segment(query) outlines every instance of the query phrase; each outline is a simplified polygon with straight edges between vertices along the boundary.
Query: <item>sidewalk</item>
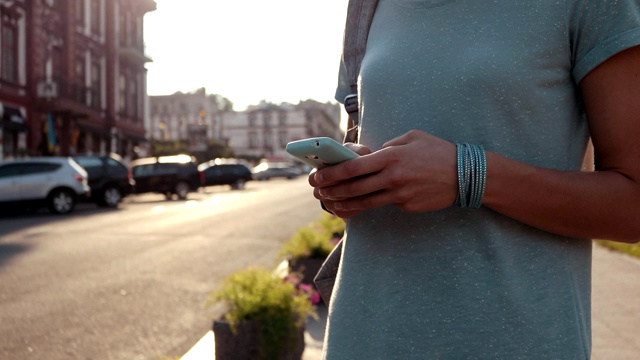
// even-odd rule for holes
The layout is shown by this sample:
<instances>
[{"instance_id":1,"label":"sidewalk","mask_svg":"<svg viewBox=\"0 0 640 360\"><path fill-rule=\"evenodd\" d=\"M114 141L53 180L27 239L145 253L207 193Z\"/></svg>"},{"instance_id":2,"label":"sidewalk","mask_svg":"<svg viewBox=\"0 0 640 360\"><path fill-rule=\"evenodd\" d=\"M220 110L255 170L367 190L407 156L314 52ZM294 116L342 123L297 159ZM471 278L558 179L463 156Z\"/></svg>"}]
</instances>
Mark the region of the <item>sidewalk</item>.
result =
<instances>
[{"instance_id":1,"label":"sidewalk","mask_svg":"<svg viewBox=\"0 0 640 360\"><path fill-rule=\"evenodd\" d=\"M628 255L615 252L594 244L593 257L592 329L593 335L592 360L640 360L640 337L637 336L640 331L640 259L634 258ZM320 360L326 317L326 308L322 306L318 310L320 317L319 321L311 320L307 325L307 331L305 335L306 345L302 360ZM195 360L214 359L214 338L213 333L209 332L186 354L180 360Z\"/></svg>"},{"instance_id":2,"label":"sidewalk","mask_svg":"<svg viewBox=\"0 0 640 360\"><path fill-rule=\"evenodd\" d=\"M592 360L635 360L640 359L640 338L638 334L640 330L640 260L631 256L612 251L600 246L594 245L593 257L592 330L593 335Z\"/></svg>"}]
</instances>

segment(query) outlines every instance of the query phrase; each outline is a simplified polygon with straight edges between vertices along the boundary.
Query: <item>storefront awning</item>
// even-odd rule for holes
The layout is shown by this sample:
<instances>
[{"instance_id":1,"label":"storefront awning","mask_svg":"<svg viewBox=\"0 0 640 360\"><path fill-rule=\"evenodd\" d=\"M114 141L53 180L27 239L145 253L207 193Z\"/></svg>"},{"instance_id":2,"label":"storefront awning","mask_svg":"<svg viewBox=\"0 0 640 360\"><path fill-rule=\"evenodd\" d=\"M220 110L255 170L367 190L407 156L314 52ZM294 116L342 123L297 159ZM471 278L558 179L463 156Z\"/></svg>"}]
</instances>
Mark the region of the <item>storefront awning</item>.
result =
<instances>
[{"instance_id":1,"label":"storefront awning","mask_svg":"<svg viewBox=\"0 0 640 360\"><path fill-rule=\"evenodd\" d=\"M8 130L26 132L28 129L24 115L20 108L6 105L7 104L0 103L0 119L1 117L0 125L3 129Z\"/></svg>"}]
</instances>

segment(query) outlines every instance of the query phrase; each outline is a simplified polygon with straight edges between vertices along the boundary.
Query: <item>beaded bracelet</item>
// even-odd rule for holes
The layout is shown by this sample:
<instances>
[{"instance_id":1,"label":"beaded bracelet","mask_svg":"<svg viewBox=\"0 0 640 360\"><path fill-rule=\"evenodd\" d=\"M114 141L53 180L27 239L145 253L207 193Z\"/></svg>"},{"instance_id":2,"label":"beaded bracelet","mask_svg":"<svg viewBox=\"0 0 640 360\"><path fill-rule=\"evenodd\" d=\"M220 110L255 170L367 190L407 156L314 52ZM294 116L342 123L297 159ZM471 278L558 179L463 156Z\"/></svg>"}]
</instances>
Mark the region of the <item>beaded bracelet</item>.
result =
<instances>
[{"instance_id":1,"label":"beaded bracelet","mask_svg":"<svg viewBox=\"0 0 640 360\"><path fill-rule=\"evenodd\" d=\"M486 153L483 146L465 143L456 143L457 153L458 189L458 197L455 204L463 208L477 208L481 207L486 187L487 167Z\"/></svg>"}]
</instances>

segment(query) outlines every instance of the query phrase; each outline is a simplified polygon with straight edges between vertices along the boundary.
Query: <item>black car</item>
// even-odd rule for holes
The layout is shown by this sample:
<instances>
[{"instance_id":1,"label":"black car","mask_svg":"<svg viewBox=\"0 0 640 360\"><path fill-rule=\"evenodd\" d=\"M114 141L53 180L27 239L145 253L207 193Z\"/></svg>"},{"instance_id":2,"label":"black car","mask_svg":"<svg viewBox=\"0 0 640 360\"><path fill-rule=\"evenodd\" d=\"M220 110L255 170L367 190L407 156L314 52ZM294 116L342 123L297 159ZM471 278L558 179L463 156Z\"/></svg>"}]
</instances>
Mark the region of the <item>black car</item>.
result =
<instances>
[{"instance_id":1,"label":"black car","mask_svg":"<svg viewBox=\"0 0 640 360\"><path fill-rule=\"evenodd\" d=\"M86 170L89 176L89 184L91 191L91 200L95 202L98 206L109 207L117 207L124 197L132 193L134 182L129 173L128 169L123 163L121 158L116 153L104 156L93 156L89 155L85 156L76 156L72 158Z\"/></svg>"},{"instance_id":2,"label":"black car","mask_svg":"<svg viewBox=\"0 0 640 360\"><path fill-rule=\"evenodd\" d=\"M244 189L246 182L252 180L252 174L250 169L246 165L238 163L222 163L218 164L213 160L199 165L198 168L204 175L204 186L226 185L230 185L232 189L237 190Z\"/></svg>"},{"instance_id":3,"label":"black car","mask_svg":"<svg viewBox=\"0 0 640 360\"><path fill-rule=\"evenodd\" d=\"M132 161L130 167L135 182L134 191L137 194L150 192L164 194L167 199L172 199L174 194L181 200L186 199L189 192L195 192L202 186L203 178L203 174L198 170L197 165L192 157L187 155L175 155L171 156L167 156L143 158Z\"/></svg>"}]
</instances>

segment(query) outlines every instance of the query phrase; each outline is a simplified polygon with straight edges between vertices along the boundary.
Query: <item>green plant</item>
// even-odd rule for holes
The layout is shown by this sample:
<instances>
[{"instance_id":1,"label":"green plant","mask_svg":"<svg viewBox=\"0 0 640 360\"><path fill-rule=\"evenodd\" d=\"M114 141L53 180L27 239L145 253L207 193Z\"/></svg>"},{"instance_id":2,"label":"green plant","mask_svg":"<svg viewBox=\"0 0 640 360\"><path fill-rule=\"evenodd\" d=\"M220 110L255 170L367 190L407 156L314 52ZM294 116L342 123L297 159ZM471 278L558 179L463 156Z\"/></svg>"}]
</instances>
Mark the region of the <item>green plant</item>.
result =
<instances>
[{"instance_id":1,"label":"green plant","mask_svg":"<svg viewBox=\"0 0 640 360\"><path fill-rule=\"evenodd\" d=\"M304 327L309 316L316 316L315 307L310 303L308 291L299 288L293 283L263 268L253 267L237 272L228 277L223 283L220 289L212 292L209 298L208 305L219 303L225 304L226 309L224 320L228 321L235 332L241 322L260 322L260 345L265 359L276 359L279 351L279 341L288 336L295 337L299 329Z\"/></svg>"},{"instance_id":2,"label":"green plant","mask_svg":"<svg viewBox=\"0 0 640 360\"><path fill-rule=\"evenodd\" d=\"M599 240L598 239L597 243L604 247L618 251L640 258L640 243L633 244L616 242L611 241Z\"/></svg>"},{"instance_id":3,"label":"green plant","mask_svg":"<svg viewBox=\"0 0 640 360\"><path fill-rule=\"evenodd\" d=\"M301 228L286 242L281 250L281 255L292 258L311 258L322 259L326 258L333 249L344 232L345 224L342 219L326 213L322 218L308 226Z\"/></svg>"}]
</instances>

